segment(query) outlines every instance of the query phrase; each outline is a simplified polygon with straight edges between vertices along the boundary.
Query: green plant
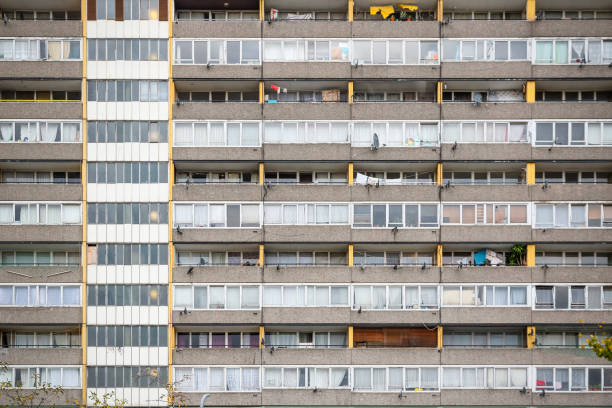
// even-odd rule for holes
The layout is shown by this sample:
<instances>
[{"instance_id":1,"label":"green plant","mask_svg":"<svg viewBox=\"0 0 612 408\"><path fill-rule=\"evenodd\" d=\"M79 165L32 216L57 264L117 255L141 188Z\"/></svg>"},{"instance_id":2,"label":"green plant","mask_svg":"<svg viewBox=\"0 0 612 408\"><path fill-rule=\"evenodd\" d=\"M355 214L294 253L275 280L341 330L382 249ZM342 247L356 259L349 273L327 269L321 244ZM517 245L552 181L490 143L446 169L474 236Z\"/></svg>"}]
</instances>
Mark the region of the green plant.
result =
<instances>
[{"instance_id":1,"label":"green plant","mask_svg":"<svg viewBox=\"0 0 612 408\"><path fill-rule=\"evenodd\" d=\"M612 361L612 337L609 336L601 338L601 339L594 335L591 335L587 340L588 345L598 357L608 359L606 360Z\"/></svg>"},{"instance_id":2,"label":"green plant","mask_svg":"<svg viewBox=\"0 0 612 408\"><path fill-rule=\"evenodd\" d=\"M526 261L527 248L526 244L515 244L511 249L509 253L507 253L506 258L506 265L515 266L521 266L525 265Z\"/></svg>"},{"instance_id":3,"label":"green plant","mask_svg":"<svg viewBox=\"0 0 612 408\"><path fill-rule=\"evenodd\" d=\"M4 402L0 407L46 407L55 407L54 401L59 401L59 399L64 393L63 387L59 386L55 386L47 382L42 382L40 374L36 373L32 373L32 387L26 387L21 383L13 382L9 370L8 364L4 362L0 362L0 390L0 398Z\"/></svg>"}]
</instances>

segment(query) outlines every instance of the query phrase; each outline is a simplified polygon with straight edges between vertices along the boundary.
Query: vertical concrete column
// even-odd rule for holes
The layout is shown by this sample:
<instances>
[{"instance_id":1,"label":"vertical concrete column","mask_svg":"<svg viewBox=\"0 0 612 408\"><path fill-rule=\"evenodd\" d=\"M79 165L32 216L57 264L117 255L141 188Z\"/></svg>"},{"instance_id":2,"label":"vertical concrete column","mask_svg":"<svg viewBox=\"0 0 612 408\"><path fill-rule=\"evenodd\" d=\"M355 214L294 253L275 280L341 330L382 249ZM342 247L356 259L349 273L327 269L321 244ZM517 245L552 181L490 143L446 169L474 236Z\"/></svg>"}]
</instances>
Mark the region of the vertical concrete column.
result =
<instances>
[{"instance_id":1,"label":"vertical concrete column","mask_svg":"<svg viewBox=\"0 0 612 408\"><path fill-rule=\"evenodd\" d=\"M443 328L442 326L438 326L437 329L437 347L438 349L442 349L443 347Z\"/></svg>"},{"instance_id":2,"label":"vertical concrete column","mask_svg":"<svg viewBox=\"0 0 612 408\"><path fill-rule=\"evenodd\" d=\"M349 161L347 171L347 175L348 185L353 185L354 183L353 175L354 173L354 163Z\"/></svg>"},{"instance_id":3,"label":"vertical concrete column","mask_svg":"<svg viewBox=\"0 0 612 408\"><path fill-rule=\"evenodd\" d=\"M525 84L525 97L526 103L535 103L535 89L536 91L535 81L527 81Z\"/></svg>"},{"instance_id":4,"label":"vertical concrete column","mask_svg":"<svg viewBox=\"0 0 612 408\"><path fill-rule=\"evenodd\" d=\"M437 94L436 92L437 102L439 104L443 103L442 102L443 96L442 98L443 92L443 83L442 81L438 81L437 84Z\"/></svg>"},{"instance_id":5,"label":"vertical concrete column","mask_svg":"<svg viewBox=\"0 0 612 408\"><path fill-rule=\"evenodd\" d=\"M437 21L443 21L443 0L438 0L437 3L437 12L436 10L437 17Z\"/></svg>"},{"instance_id":6,"label":"vertical concrete column","mask_svg":"<svg viewBox=\"0 0 612 408\"><path fill-rule=\"evenodd\" d=\"M528 21L535 21L536 19L536 1L534 0L526 0L526 16Z\"/></svg>"},{"instance_id":7,"label":"vertical concrete column","mask_svg":"<svg viewBox=\"0 0 612 408\"><path fill-rule=\"evenodd\" d=\"M87 83L86 79L87 75L87 7L86 0L80 0L81 11L83 52L82 57L82 89L81 93L82 113L82 152L81 175L83 191L82 200L82 234L81 257L82 279L82 315L81 336L82 357L81 376L81 386L82 390L81 399L83 405L87 405L87 378L86 374L87 368L87 331L86 327L87 317L87 265L88 261L87 244L87 142Z\"/></svg>"},{"instance_id":8,"label":"vertical concrete column","mask_svg":"<svg viewBox=\"0 0 612 408\"><path fill-rule=\"evenodd\" d=\"M353 265L354 267L354 245L352 244L348 244L347 253L348 251L348 266L352 267Z\"/></svg>"},{"instance_id":9,"label":"vertical concrete column","mask_svg":"<svg viewBox=\"0 0 612 408\"><path fill-rule=\"evenodd\" d=\"M443 185L443 163L439 162L438 164L437 162L436 175L436 179L437 185Z\"/></svg>"},{"instance_id":10,"label":"vertical concrete column","mask_svg":"<svg viewBox=\"0 0 612 408\"><path fill-rule=\"evenodd\" d=\"M354 8L354 0L348 0L347 19L349 22L353 22L354 20L353 12Z\"/></svg>"},{"instance_id":11,"label":"vertical concrete column","mask_svg":"<svg viewBox=\"0 0 612 408\"><path fill-rule=\"evenodd\" d=\"M438 244L437 246L436 253L436 258L435 263L436 261L436 266L441 267L443 266L443 246L442 244Z\"/></svg>"},{"instance_id":12,"label":"vertical concrete column","mask_svg":"<svg viewBox=\"0 0 612 408\"><path fill-rule=\"evenodd\" d=\"M259 326L259 348L264 348L265 346L264 342L265 334L265 329L263 325L261 326Z\"/></svg>"},{"instance_id":13,"label":"vertical concrete column","mask_svg":"<svg viewBox=\"0 0 612 408\"><path fill-rule=\"evenodd\" d=\"M265 173L264 162L260 162L259 165L259 184L262 185L264 184L265 177Z\"/></svg>"},{"instance_id":14,"label":"vertical concrete column","mask_svg":"<svg viewBox=\"0 0 612 408\"><path fill-rule=\"evenodd\" d=\"M259 260L258 262L260 267L263 267L264 265L264 244L260 244L259 247Z\"/></svg>"},{"instance_id":15,"label":"vertical concrete column","mask_svg":"<svg viewBox=\"0 0 612 408\"><path fill-rule=\"evenodd\" d=\"M259 0L259 18L261 22L265 21L265 4L264 0Z\"/></svg>"},{"instance_id":16,"label":"vertical concrete column","mask_svg":"<svg viewBox=\"0 0 612 408\"><path fill-rule=\"evenodd\" d=\"M526 255L526 262L528 267L532 267L535 266L535 244L528 244L526 250L527 254Z\"/></svg>"},{"instance_id":17,"label":"vertical concrete column","mask_svg":"<svg viewBox=\"0 0 612 408\"><path fill-rule=\"evenodd\" d=\"M535 348L536 334L536 330L535 326L527 326L526 329L526 334L527 348L530 349Z\"/></svg>"},{"instance_id":18,"label":"vertical concrete column","mask_svg":"<svg viewBox=\"0 0 612 408\"><path fill-rule=\"evenodd\" d=\"M259 93L259 103L262 104L264 103L264 83L263 81L259 81L259 89L258 87Z\"/></svg>"},{"instance_id":19,"label":"vertical concrete column","mask_svg":"<svg viewBox=\"0 0 612 408\"><path fill-rule=\"evenodd\" d=\"M527 172L526 177L527 185L535 185L535 164L534 162L531 162L527 163Z\"/></svg>"},{"instance_id":20,"label":"vertical concrete column","mask_svg":"<svg viewBox=\"0 0 612 408\"><path fill-rule=\"evenodd\" d=\"M347 97L349 105L354 103L354 83L353 81L349 81L348 84L348 90L347 94L348 98Z\"/></svg>"},{"instance_id":21,"label":"vertical concrete column","mask_svg":"<svg viewBox=\"0 0 612 408\"><path fill-rule=\"evenodd\" d=\"M348 348L352 350L354 342L353 337L353 326L348 326L347 338Z\"/></svg>"}]
</instances>

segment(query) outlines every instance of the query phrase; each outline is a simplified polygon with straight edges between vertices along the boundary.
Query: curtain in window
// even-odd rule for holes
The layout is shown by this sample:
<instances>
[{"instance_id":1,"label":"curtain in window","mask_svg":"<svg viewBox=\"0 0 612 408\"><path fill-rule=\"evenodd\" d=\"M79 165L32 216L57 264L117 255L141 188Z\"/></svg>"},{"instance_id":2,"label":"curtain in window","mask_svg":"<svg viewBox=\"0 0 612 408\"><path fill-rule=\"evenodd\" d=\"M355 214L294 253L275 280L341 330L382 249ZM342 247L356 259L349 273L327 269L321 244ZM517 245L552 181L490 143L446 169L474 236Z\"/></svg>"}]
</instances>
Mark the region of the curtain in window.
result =
<instances>
[{"instance_id":1,"label":"curtain in window","mask_svg":"<svg viewBox=\"0 0 612 408\"><path fill-rule=\"evenodd\" d=\"M62 291L63 299L62 305L80 305L80 294L79 287L75 286L64 286Z\"/></svg>"},{"instance_id":2,"label":"curtain in window","mask_svg":"<svg viewBox=\"0 0 612 408\"><path fill-rule=\"evenodd\" d=\"M226 391L240 391L240 368L226 368Z\"/></svg>"},{"instance_id":3,"label":"curtain in window","mask_svg":"<svg viewBox=\"0 0 612 408\"><path fill-rule=\"evenodd\" d=\"M438 368L421 368L421 387L426 390L437 389L438 387Z\"/></svg>"},{"instance_id":4,"label":"curtain in window","mask_svg":"<svg viewBox=\"0 0 612 408\"><path fill-rule=\"evenodd\" d=\"M348 123L342 122L338 123L333 121L331 124L331 132L329 138L329 142L336 143L343 143L348 141Z\"/></svg>"},{"instance_id":5,"label":"curtain in window","mask_svg":"<svg viewBox=\"0 0 612 408\"><path fill-rule=\"evenodd\" d=\"M208 146L207 127L207 123L195 123L194 125L193 146ZM176 127L177 135L178 139L176 145L190 145L192 142L192 137L191 124L177 124Z\"/></svg>"},{"instance_id":6,"label":"curtain in window","mask_svg":"<svg viewBox=\"0 0 612 408\"><path fill-rule=\"evenodd\" d=\"M368 308L370 307L370 286L361 287L363 286L355 286L354 289L354 307L359 308L359 307Z\"/></svg>"},{"instance_id":7,"label":"curtain in window","mask_svg":"<svg viewBox=\"0 0 612 408\"><path fill-rule=\"evenodd\" d=\"M284 140L281 123L265 123L264 132L264 142L269 143L281 143L281 140Z\"/></svg>"},{"instance_id":8,"label":"curtain in window","mask_svg":"<svg viewBox=\"0 0 612 408\"><path fill-rule=\"evenodd\" d=\"M242 135L241 146L257 146L259 143L259 125L255 123L246 123L242 125Z\"/></svg>"},{"instance_id":9,"label":"curtain in window","mask_svg":"<svg viewBox=\"0 0 612 408\"><path fill-rule=\"evenodd\" d=\"M536 41L536 63L553 63L552 53L553 49L553 45L552 41Z\"/></svg>"},{"instance_id":10,"label":"curtain in window","mask_svg":"<svg viewBox=\"0 0 612 408\"><path fill-rule=\"evenodd\" d=\"M210 218L210 227L225 227L225 206L221 204L212 204L209 206L210 212L209 214Z\"/></svg>"},{"instance_id":11,"label":"curtain in window","mask_svg":"<svg viewBox=\"0 0 612 408\"><path fill-rule=\"evenodd\" d=\"M259 386L259 368L242 368L242 386L241 391L258 391L260 387Z\"/></svg>"},{"instance_id":12,"label":"curtain in window","mask_svg":"<svg viewBox=\"0 0 612 408\"><path fill-rule=\"evenodd\" d=\"M419 143L426 146L436 145L438 141L438 126L435 124L421 124L421 139Z\"/></svg>"},{"instance_id":13,"label":"curtain in window","mask_svg":"<svg viewBox=\"0 0 612 408\"><path fill-rule=\"evenodd\" d=\"M588 62L591 63L596 64L600 64L601 62L601 42L598 40L590 40L592 41L588 41Z\"/></svg>"},{"instance_id":14,"label":"curtain in window","mask_svg":"<svg viewBox=\"0 0 612 408\"><path fill-rule=\"evenodd\" d=\"M193 141L192 134L192 124L188 123L176 123L175 127L174 142L175 146L182 146L191 145Z\"/></svg>"},{"instance_id":15,"label":"curtain in window","mask_svg":"<svg viewBox=\"0 0 612 408\"><path fill-rule=\"evenodd\" d=\"M458 287L444 287L443 290L443 304L446 305L459 305L460 303L460 288Z\"/></svg>"},{"instance_id":16,"label":"curtain in window","mask_svg":"<svg viewBox=\"0 0 612 408\"><path fill-rule=\"evenodd\" d=\"M210 292L210 304L211 308L217 309L221 309L225 308L225 298L224 287L220 286L212 286L209 288Z\"/></svg>"},{"instance_id":17,"label":"curtain in window","mask_svg":"<svg viewBox=\"0 0 612 408\"><path fill-rule=\"evenodd\" d=\"M418 287L406 287L405 290L405 304L407 308L418 308L420 304L418 297Z\"/></svg>"},{"instance_id":18,"label":"curtain in window","mask_svg":"<svg viewBox=\"0 0 612 408\"><path fill-rule=\"evenodd\" d=\"M210 380L209 391L225 391L224 386L224 372L223 368L210 368Z\"/></svg>"},{"instance_id":19,"label":"curtain in window","mask_svg":"<svg viewBox=\"0 0 612 408\"><path fill-rule=\"evenodd\" d=\"M544 288L536 288L536 305L547 305L552 306L553 302L553 292L552 288L542 287Z\"/></svg>"},{"instance_id":20,"label":"curtain in window","mask_svg":"<svg viewBox=\"0 0 612 408\"><path fill-rule=\"evenodd\" d=\"M437 305L436 294L437 293L435 287L424 287L422 288L421 289L421 296L422 304L428 306Z\"/></svg>"},{"instance_id":21,"label":"curtain in window","mask_svg":"<svg viewBox=\"0 0 612 408\"><path fill-rule=\"evenodd\" d=\"M281 291L281 286L264 286L263 298L264 306L277 306L282 304Z\"/></svg>"},{"instance_id":22,"label":"curtain in window","mask_svg":"<svg viewBox=\"0 0 612 408\"><path fill-rule=\"evenodd\" d=\"M29 41L27 40L16 40L15 43L15 58L16 60L20 60L27 59L29 55L28 52L28 47Z\"/></svg>"},{"instance_id":23,"label":"curtain in window","mask_svg":"<svg viewBox=\"0 0 612 408\"><path fill-rule=\"evenodd\" d=\"M80 223L81 219L81 210L80 205L76 204L66 204L62 206L62 224L76 224Z\"/></svg>"},{"instance_id":24,"label":"curtain in window","mask_svg":"<svg viewBox=\"0 0 612 408\"><path fill-rule=\"evenodd\" d=\"M264 59L267 61L275 61L283 59L282 51L281 41L275 41L266 40L264 43Z\"/></svg>"},{"instance_id":25,"label":"curtain in window","mask_svg":"<svg viewBox=\"0 0 612 408\"><path fill-rule=\"evenodd\" d=\"M526 288L522 287L510 287L510 304L513 305L526 305L527 303L526 292Z\"/></svg>"},{"instance_id":26,"label":"curtain in window","mask_svg":"<svg viewBox=\"0 0 612 408\"><path fill-rule=\"evenodd\" d=\"M264 207L264 224L282 224L282 205L270 205L266 204Z\"/></svg>"},{"instance_id":27,"label":"curtain in window","mask_svg":"<svg viewBox=\"0 0 612 408\"><path fill-rule=\"evenodd\" d=\"M373 286L373 299L374 303L373 307L376 309L384 309L386 306L386 287L382 286L382 287L375 286L374 288Z\"/></svg>"},{"instance_id":28,"label":"curtain in window","mask_svg":"<svg viewBox=\"0 0 612 408\"><path fill-rule=\"evenodd\" d=\"M62 56L61 41L47 41L48 57L49 60L58 60L62 59Z\"/></svg>"},{"instance_id":29,"label":"curtain in window","mask_svg":"<svg viewBox=\"0 0 612 408\"><path fill-rule=\"evenodd\" d=\"M574 63L578 63L584 60L585 60L585 41L573 40L571 42L571 56L572 60L570 62Z\"/></svg>"},{"instance_id":30,"label":"curtain in window","mask_svg":"<svg viewBox=\"0 0 612 408\"><path fill-rule=\"evenodd\" d=\"M11 40L0 40L0 60L7 60L12 59L13 55L13 41Z\"/></svg>"},{"instance_id":31,"label":"curtain in window","mask_svg":"<svg viewBox=\"0 0 612 408\"><path fill-rule=\"evenodd\" d=\"M80 374L78 368L63 368L63 376L62 385L65 387L78 387L80 384Z\"/></svg>"},{"instance_id":32,"label":"curtain in window","mask_svg":"<svg viewBox=\"0 0 612 408\"><path fill-rule=\"evenodd\" d=\"M412 390L418 388L419 388L419 369L417 368L406 368L405 371L405 389L408 390Z\"/></svg>"},{"instance_id":33,"label":"curtain in window","mask_svg":"<svg viewBox=\"0 0 612 408\"><path fill-rule=\"evenodd\" d=\"M0 141L6 142L9 141L13 141L14 134L13 133L13 124L11 123L0 123Z\"/></svg>"},{"instance_id":34,"label":"curtain in window","mask_svg":"<svg viewBox=\"0 0 612 408\"><path fill-rule=\"evenodd\" d=\"M181 391L191 391L200 390L196 387L194 387L194 377L192 374L192 368L184 368L176 367L174 372L177 385L177 389ZM197 370L204 370L204 378L207 374L205 369L199 369L195 368L197 377Z\"/></svg>"},{"instance_id":35,"label":"curtain in window","mask_svg":"<svg viewBox=\"0 0 612 408\"><path fill-rule=\"evenodd\" d=\"M602 144L607 145L608 145L612 144L612 123L603 123L603 125Z\"/></svg>"},{"instance_id":36,"label":"curtain in window","mask_svg":"<svg viewBox=\"0 0 612 408\"><path fill-rule=\"evenodd\" d=\"M192 205L184 205L176 204L175 206L174 221L175 225L189 226L193 225L194 222L192 210ZM200 221L204 221L201 218ZM202 214L199 215L202 216Z\"/></svg>"},{"instance_id":37,"label":"curtain in window","mask_svg":"<svg viewBox=\"0 0 612 408\"><path fill-rule=\"evenodd\" d=\"M329 224L329 205L316 205L316 224Z\"/></svg>"},{"instance_id":38,"label":"curtain in window","mask_svg":"<svg viewBox=\"0 0 612 408\"><path fill-rule=\"evenodd\" d=\"M460 125L457 123L444 123L443 125L442 138L442 142L445 143L461 142L460 129Z\"/></svg>"},{"instance_id":39,"label":"curtain in window","mask_svg":"<svg viewBox=\"0 0 612 408\"><path fill-rule=\"evenodd\" d=\"M461 380L460 376L461 370L460 368L456 368L444 367L443 370L443 387L450 388L457 387L461 387Z\"/></svg>"},{"instance_id":40,"label":"curtain in window","mask_svg":"<svg viewBox=\"0 0 612 408\"><path fill-rule=\"evenodd\" d=\"M0 205L0 223L6 224L7 223L12 223L13 221L13 206L11 205Z\"/></svg>"},{"instance_id":41,"label":"curtain in window","mask_svg":"<svg viewBox=\"0 0 612 408\"><path fill-rule=\"evenodd\" d=\"M572 391L584 390L586 388L585 375L585 370L583 369L572 368L571 372L572 382Z\"/></svg>"},{"instance_id":42,"label":"curtain in window","mask_svg":"<svg viewBox=\"0 0 612 408\"><path fill-rule=\"evenodd\" d=\"M331 286L331 305L348 305L348 287L335 287ZM332 339L337 338L338 334L337 336L332 335Z\"/></svg>"},{"instance_id":43,"label":"curtain in window","mask_svg":"<svg viewBox=\"0 0 612 408\"><path fill-rule=\"evenodd\" d=\"M211 123L210 126L209 145L214 146L222 146L226 145L225 141L225 137L224 124L222 123Z\"/></svg>"},{"instance_id":44,"label":"curtain in window","mask_svg":"<svg viewBox=\"0 0 612 408\"><path fill-rule=\"evenodd\" d=\"M353 137L353 145L358 146L369 146L371 143L371 128L370 123L355 123L353 128L354 132Z\"/></svg>"},{"instance_id":45,"label":"curtain in window","mask_svg":"<svg viewBox=\"0 0 612 408\"><path fill-rule=\"evenodd\" d=\"M226 292L226 308L229 309L240 309L241 302L240 301L240 287L235 287L231 286L233 287L227 287Z\"/></svg>"},{"instance_id":46,"label":"curtain in window","mask_svg":"<svg viewBox=\"0 0 612 408\"><path fill-rule=\"evenodd\" d=\"M282 386L282 375L281 368L265 368L264 383L265 387L269 387L273 388Z\"/></svg>"},{"instance_id":47,"label":"curtain in window","mask_svg":"<svg viewBox=\"0 0 612 408\"><path fill-rule=\"evenodd\" d=\"M348 223L348 206L346 205L331 205L331 223L339 224L343 224Z\"/></svg>"},{"instance_id":48,"label":"curtain in window","mask_svg":"<svg viewBox=\"0 0 612 408\"><path fill-rule=\"evenodd\" d=\"M612 62L612 40L603 40L603 58L602 62L605 64Z\"/></svg>"}]
</instances>

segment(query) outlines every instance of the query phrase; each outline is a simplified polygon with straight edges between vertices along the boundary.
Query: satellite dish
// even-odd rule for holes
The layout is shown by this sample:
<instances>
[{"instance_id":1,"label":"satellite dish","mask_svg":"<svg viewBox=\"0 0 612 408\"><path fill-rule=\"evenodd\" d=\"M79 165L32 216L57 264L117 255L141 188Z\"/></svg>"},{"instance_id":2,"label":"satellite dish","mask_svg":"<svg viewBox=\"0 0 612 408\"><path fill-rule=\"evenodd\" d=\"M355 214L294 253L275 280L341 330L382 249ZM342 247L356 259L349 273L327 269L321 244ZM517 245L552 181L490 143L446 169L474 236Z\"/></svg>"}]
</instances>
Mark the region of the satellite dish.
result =
<instances>
[{"instance_id":1,"label":"satellite dish","mask_svg":"<svg viewBox=\"0 0 612 408\"><path fill-rule=\"evenodd\" d=\"M483 97L481 93L479 92L475 92L473 95L473 97L474 107L478 107L483 101Z\"/></svg>"},{"instance_id":2,"label":"satellite dish","mask_svg":"<svg viewBox=\"0 0 612 408\"><path fill-rule=\"evenodd\" d=\"M371 146L371 150L376 151L374 150L378 150L380 146L379 138L377 134L378 133L374 133L373 138L373 142Z\"/></svg>"}]
</instances>

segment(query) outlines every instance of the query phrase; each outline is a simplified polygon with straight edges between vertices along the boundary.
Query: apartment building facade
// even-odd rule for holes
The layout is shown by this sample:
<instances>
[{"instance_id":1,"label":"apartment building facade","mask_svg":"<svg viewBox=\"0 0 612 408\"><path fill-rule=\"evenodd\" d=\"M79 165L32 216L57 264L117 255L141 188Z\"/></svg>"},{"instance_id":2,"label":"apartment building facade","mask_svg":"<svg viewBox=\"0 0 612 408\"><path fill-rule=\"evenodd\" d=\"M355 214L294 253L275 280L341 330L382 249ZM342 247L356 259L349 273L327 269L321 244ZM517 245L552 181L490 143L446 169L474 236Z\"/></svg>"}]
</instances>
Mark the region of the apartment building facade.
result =
<instances>
[{"instance_id":1,"label":"apartment building facade","mask_svg":"<svg viewBox=\"0 0 612 408\"><path fill-rule=\"evenodd\" d=\"M369 0L296 1L292 0L3 0L0 30L0 362L7 364L0 378L26 390L38 387L32 377L65 388L57 405L111 392L131 406L199 405L206 394L208 406L566 406L608 407L612 399L612 365L588 349L587 337L610 335L612 306L612 5L607 1L519 0L515 1L423 0L408 4Z\"/></svg>"}]
</instances>

